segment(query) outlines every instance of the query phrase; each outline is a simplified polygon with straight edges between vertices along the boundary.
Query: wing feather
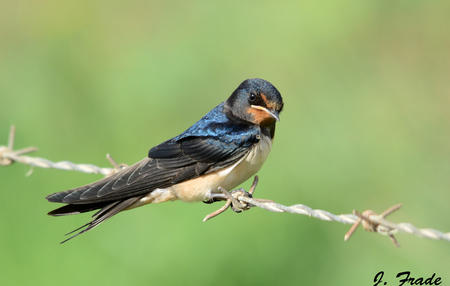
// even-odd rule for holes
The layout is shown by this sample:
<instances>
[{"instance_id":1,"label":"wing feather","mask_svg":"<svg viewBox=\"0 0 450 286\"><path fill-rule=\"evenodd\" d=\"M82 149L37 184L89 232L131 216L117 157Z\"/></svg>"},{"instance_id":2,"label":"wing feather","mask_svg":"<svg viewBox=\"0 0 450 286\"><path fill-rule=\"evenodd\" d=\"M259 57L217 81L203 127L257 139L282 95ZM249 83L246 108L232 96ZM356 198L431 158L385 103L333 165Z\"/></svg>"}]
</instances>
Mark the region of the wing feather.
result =
<instances>
[{"instance_id":1,"label":"wing feather","mask_svg":"<svg viewBox=\"0 0 450 286\"><path fill-rule=\"evenodd\" d=\"M244 140L240 139L236 142L225 142L216 138L204 137L187 137L180 140L169 140L150 150L149 157L133 165L126 168L111 176L91 184L70 190L49 195L47 199L53 202L61 202L71 204L88 204L121 200L147 194L157 188L166 188L170 186L226 167L238 161L248 152L250 145L257 142L256 136L248 136Z\"/></svg>"}]
</instances>

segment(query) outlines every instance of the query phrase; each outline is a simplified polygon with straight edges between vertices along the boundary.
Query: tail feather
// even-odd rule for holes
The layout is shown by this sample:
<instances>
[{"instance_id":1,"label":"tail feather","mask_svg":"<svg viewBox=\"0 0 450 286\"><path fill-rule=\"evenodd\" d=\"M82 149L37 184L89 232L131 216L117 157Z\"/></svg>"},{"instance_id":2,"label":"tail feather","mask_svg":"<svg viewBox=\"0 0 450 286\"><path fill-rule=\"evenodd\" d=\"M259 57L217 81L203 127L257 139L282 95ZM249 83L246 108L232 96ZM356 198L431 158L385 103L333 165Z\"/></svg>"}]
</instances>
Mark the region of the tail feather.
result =
<instances>
[{"instance_id":1,"label":"tail feather","mask_svg":"<svg viewBox=\"0 0 450 286\"><path fill-rule=\"evenodd\" d=\"M106 220L110 218L120 212L126 209L138 201L142 197L133 197L121 201L109 202L96 203L90 204L70 204L59 208L49 212L49 215L57 216L61 216L82 213L98 209L100 210L94 214L91 221L72 231L65 235L72 235L60 243L62 244L81 234L86 232L94 228Z\"/></svg>"},{"instance_id":2,"label":"tail feather","mask_svg":"<svg viewBox=\"0 0 450 286\"><path fill-rule=\"evenodd\" d=\"M61 216L77 214L83 213L95 210L104 208L107 205L112 203L110 202L101 202L103 203L82 204L69 204L58 208L48 213L48 215L55 216Z\"/></svg>"}]
</instances>

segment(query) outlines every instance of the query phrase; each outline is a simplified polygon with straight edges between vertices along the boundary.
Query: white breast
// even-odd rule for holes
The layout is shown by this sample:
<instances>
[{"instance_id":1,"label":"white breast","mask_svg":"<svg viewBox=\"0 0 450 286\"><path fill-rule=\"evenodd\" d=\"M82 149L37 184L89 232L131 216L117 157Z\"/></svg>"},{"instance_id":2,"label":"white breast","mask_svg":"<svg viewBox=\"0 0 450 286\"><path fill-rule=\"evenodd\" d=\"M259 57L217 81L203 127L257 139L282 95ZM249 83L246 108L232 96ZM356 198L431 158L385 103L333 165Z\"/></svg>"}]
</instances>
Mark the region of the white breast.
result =
<instances>
[{"instance_id":1,"label":"white breast","mask_svg":"<svg viewBox=\"0 0 450 286\"><path fill-rule=\"evenodd\" d=\"M156 189L129 208L132 208L150 203L158 203L166 201L179 199L185 201L202 201L207 200L211 197L211 193L215 193L219 192L218 187L220 186L225 189L230 191L248 179L260 170L271 149L272 141L268 136L263 136L259 142L240 160L232 166L222 170L199 177L170 187L166 189Z\"/></svg>"},{"instance_id":2,"label":"white breast","mask_svg":"<svg viewBox=\"0 0 450 286\"><path fill-rule=\"evenodd\" d=\"M218 187L220 186L227 190L231 190L245 181L260 170L271 149L272 141L269 137L263 136L259 142L239 161L232 166L222 170L182 183L173 186L168 189L174 194L176 198L185 201L202 201L210 198L211 193L218 192Z\"/></svg>"}]
</instances>

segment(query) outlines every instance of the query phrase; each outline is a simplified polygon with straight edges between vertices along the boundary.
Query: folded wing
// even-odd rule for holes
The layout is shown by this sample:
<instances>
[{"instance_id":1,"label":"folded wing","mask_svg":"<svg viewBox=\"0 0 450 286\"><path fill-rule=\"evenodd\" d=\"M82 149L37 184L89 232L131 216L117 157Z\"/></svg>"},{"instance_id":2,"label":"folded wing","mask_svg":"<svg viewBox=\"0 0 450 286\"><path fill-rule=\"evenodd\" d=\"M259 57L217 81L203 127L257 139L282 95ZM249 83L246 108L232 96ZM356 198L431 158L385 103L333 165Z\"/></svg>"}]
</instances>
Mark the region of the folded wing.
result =
<instances>
[{"instance_id":1,"label":"folded wing","mask_svg":"<svg viewBox=\"0 0 450 286\"><path fill-rule=\"evenodd\" d=\"M127 198L144 196L153 190L159 188L166 188L178 183L227 167L241 159L248 151L250 146L258 141L256 134L247 134L236 140L225 142L216 138L204 137L186 137L179 140L169 140L151 149L148 157L133 165L126 168L111 176L88 185L65 191L52 194L47 197L48 201L72 204L88 204L94 206L99 203L104 203L127 199Z\"/></svg>"}]
</instances>

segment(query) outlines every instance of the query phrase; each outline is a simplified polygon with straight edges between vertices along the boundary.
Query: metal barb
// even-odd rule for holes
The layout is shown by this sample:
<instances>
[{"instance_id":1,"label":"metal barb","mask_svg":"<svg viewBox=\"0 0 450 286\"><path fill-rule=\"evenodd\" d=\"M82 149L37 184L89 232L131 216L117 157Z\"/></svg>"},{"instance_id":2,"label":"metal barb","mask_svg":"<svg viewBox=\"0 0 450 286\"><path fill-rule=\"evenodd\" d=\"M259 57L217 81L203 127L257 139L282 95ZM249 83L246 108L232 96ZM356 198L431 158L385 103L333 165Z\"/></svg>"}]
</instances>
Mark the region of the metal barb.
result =
<instances>
[{"instance_id":1,"label":"metal barb","mask_svg":"<svg viewBox=\"0 0 450 286\"><path fill-rule=\"evenodd\" d=\"M8 143L7 147L9 150L13 150L14 146L15 136L16 129L14 125L11 125L8 139Z\"/></svg>"},{"instance_id":2,"label":"metal barb","mask_svg":"<svg viewBox=\"0 0 450 286\"><path fill-rule=\"evenodd\" d=\"M35 147L29 147L21 149L14 151L15 136L16 130L14 126L11 126L10 130L9 135L7 146L0 146L0 166L7 166L12 164L15 162L24 164L33 167L46 168L50 168L64 170L77 171L86 173L101 174L105 176L113 174L115 169L109 168L103 168L90 164L77 164L67 161L55 162L42 158L37 157L23 156L25 154L39 150ZM120 164L119 167L126 166L125 164ZM30 175L30 172L26 173Z\"/></svg>"},{"instance_id":3,"label":"metal barb","mask_svg":"<svg viewBox=\"0 0 450 286\"><path fill-rule=\"evenodd\" d=\"M10 129L7 146L0 146L0 165L5 166L6 166L10 165L16 161L15 158L28 153L33 152L38 150L38 148L34 147L28 147L24 148L14 151L15 136L16 130L15 126L13 124L10 128Z\"/></svg>"},{"instance_id":4,"label":"metal barb","mask_svg":"<svg viewBox=\"0 0 450 286\"><path fill-rule=\"evenodd\" d=\"M108 154L107 152L106 157L109 162L113 167L110 174L107 174L106 177L114 174L118 172L127 167L128 167L128 165L123 163L119 164L115 161L109 153Z\"/></svg>"},{"instance_id":5,"label":"metal barb","mask_svg":"<svg viewBox=\"0 0 450 286\"><path fill-rule=\"evenodd\" d=\"M359 217L356 222L352 225L348 232L346 233L344 237L344 241L348 241L359 226L361 222L361 220Z\"/></svg>"},{"instance_id":6,"label":"metal barb","mask_svg":"<svg viewBox=\"0 0 450 286\"><path fill-rule=\"evenodd\" d=\"M385 219L388 216L401 208L402 204L396 204L378 215L372 210L367 210L362 213L356 210L353 211L353 214L358 217L356 221L345 235L344 237L344 241L348 241L354 233L361 223L365 231L373 232L377 232L388 236L394 244L394 245L398 247L400 246L397 240L394 235L397 230L380 222L380 221Z\"/></svg>"}]
</instances>

